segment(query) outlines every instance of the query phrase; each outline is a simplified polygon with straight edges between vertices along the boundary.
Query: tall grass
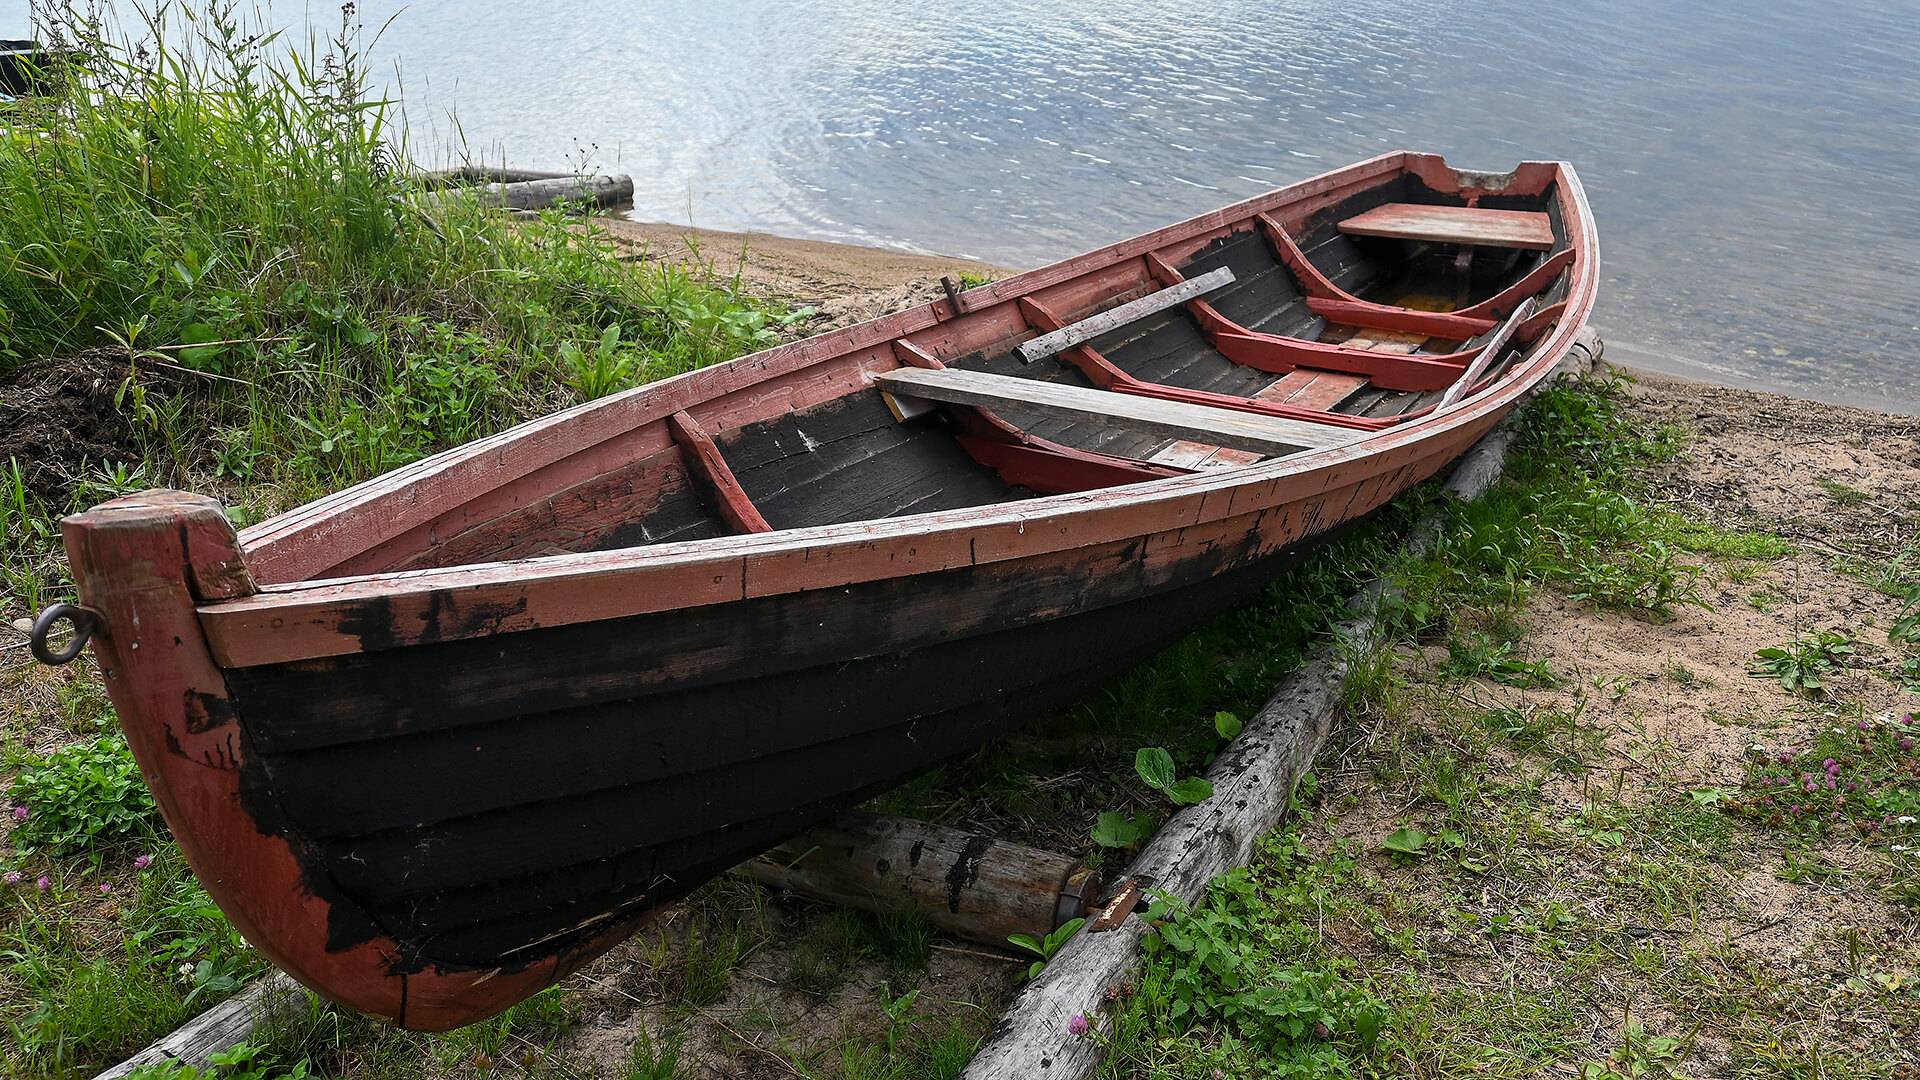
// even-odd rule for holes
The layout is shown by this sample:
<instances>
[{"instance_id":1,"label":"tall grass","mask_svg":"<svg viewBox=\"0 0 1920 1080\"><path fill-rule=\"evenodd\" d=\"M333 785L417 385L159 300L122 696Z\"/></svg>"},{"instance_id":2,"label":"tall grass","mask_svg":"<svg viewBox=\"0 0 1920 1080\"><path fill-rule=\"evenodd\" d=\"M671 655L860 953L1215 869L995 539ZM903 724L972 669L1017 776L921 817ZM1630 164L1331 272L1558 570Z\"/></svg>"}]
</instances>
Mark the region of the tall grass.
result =
<instances>
[{"instance_id":1,"label":"tall grass","mask_svg":"<svg viewBox=\"0 0 1920 1080\"><path fill-rule=\"evenodd\" d=\"M63 7L41 34L75 50L64 81L48 99L0 104L0 621L29 614L64 590L57 515L125 491L164 483L218 493L240 517L256 517L554 408L734 355L771 341L779 316L697 270L622 259L603 229L558 212L513 221L464 200L433 197L408 164L394 103L374 96L350 4L330 32L292 41L246 20L228 0L203 5L116 9L124 39ZM27 849L28 829L1 850L0 945L0 1075L86 1076L211 1002L260 965L191 881L177 855L154 837L155 862L127 865L119 788L72 777L133 775L117 742L96 741L79 756L44 753L49 728L97 731L111 716L96 702L81 725L49 725L52 676L27 672L11 639L0 642L0 785L29 822L85 839ZM8 416L45 420L38 404L85 351L87 372L109 382L89 403L114 419L68 450L28 450Z\"/></svg>"},{"instance_id":2,"label":"tall grass","mask_svg":"<svg viewBox=\"0 0 1920 1080\"><path fill-rule=\"evenodd\" d=\"M622 260L604 231L558 212L515 221L461 199L435 198L408 164L395 102L375 95L351 4L331 30L296 41L253 24L228 0L201 5L119 8L117 38L100 23L60 8L42 34L75 50L61 89L47 100L14 102L0 120L0 380L25 363L101 347L122 351L126 383L114 397L140 433L121 468L147 458L146 481L215 490L249 514L270 512L571 402L731 356L772 340L774 314L715 279L675 266ZM62 513L89 491L46 494L37 506L8 506L0 557L13 601L45 584L31 545L45 544L29 517ZM63 475L84 476L105 462L65 462Z\"/></svg>"}]
</instances>

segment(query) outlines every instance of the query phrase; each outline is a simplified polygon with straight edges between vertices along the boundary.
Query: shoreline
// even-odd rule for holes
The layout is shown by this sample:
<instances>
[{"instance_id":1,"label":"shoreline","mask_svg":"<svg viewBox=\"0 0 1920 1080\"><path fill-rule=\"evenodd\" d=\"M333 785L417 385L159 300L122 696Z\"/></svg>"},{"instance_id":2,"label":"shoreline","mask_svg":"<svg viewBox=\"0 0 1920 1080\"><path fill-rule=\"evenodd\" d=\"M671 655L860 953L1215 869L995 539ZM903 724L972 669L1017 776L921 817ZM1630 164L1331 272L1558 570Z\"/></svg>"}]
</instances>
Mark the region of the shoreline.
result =
<instances>
[{"instance_id":1,"label":"shoreline","mask_svg":"<svg viewBox=\"0 0 1920 1080\"><path fill-rule=\"evenodd\" d=\"M892 308L939 298L939 276L966 273L1006 276L1018 270L966 257L929 255L847 242L799 238L755 231L728 231L611 216L596 219L624 249L645 250L650 259L680 259L691 255L728 274L738 267L748 292L760 298L818 307L829 321L809 328L813 332L877 316ZM1679 382L1752 391L1828 406L1859 409L1895 417L1920 418L1920 397L1909 403L1870 393L1835 392L1823 395L1800 388L1788 390L1667 351L1604 333L1610 366Z\"/></svg>"}]
</instances>

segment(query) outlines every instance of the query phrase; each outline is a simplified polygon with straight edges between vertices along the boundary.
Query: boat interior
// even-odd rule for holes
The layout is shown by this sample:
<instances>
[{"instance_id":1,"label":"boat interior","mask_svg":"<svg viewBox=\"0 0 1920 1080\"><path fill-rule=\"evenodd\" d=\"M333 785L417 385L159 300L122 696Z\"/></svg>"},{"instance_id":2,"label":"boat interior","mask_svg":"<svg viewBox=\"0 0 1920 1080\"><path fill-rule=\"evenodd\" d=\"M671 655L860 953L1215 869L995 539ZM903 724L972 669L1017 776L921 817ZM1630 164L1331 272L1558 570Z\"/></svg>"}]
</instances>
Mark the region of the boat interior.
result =
<instances>
[{"instance_id":1,"label":"boat interior","mask_svg":"<svg viewBox=\"0 0 1920 1080\"><path fill-rule=\"evenodd\" d=\"M1574 257L1554 166L1523 166L1505 194L1429 181L1435 171L1404 168L1292 219L1287 204L1201 230L1135 257L1090 262L1083 275L1015 297L949 293L943 323L762 390L738 390L719 402L693 402L658 422L486 491L403 532L328 561L263 575L267 581L323 578L594 551L886 518L1150 481L1350 443L1455 405L1497 382L1566 311Z\"/></svg>"}]
</instances>

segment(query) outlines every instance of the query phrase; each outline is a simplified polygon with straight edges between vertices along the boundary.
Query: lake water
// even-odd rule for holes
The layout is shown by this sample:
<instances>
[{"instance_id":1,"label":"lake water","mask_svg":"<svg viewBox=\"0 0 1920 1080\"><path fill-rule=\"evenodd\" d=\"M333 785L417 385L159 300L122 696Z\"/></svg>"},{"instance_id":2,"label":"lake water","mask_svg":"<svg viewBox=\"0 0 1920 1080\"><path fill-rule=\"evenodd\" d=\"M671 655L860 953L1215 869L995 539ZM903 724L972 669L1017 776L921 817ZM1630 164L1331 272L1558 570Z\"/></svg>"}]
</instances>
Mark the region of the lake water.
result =
<instances>
[{"instance_id":1,"label":"lake water","mask_svg":"<svg viewBox=\"0 0 1920 1080\"><path fill-rule=\"evenodd\" d=\"M637 185L635 217L969 255L1020 268L1049 261L1388 149L1432 149L1470 167L1507 168L1520 159L1566 157L1580 169L1599 219L1605 274L1598 323L1614 357L1694 376L1920 412L1912 366L1920 349L1920 20L1911 4L1875 0L1771 3L1721 11L1657 0L1599 0L1578 4L1356 0L1264 3L1007 0L996 4L578 0L555 7L453 0L366 0L359 12L369 34L398 11L371 51L386 72L400 72L417 159L442 162L456 140L491 163L631 172ZM307 9L283 0L274 9L298 20Z\"/></svg>"}]
</instances>

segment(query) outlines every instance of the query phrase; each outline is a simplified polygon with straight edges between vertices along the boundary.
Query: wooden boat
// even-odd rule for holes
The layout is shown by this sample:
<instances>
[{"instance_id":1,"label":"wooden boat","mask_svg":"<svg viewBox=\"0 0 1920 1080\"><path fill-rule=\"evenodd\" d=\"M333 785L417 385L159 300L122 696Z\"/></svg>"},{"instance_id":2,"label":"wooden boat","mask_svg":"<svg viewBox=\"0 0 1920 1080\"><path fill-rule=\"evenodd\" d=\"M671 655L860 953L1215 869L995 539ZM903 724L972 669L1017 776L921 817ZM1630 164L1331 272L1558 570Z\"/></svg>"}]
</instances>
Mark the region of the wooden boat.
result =
<instances>
[{"instance_id":1,"label":"wooden boat","mask_svg":"<svg viewBox=\"0 0 1920 1080\"><path fill-rule=\"evenodd\" d=\"M81 602L43 615L34 647L56 661L46 631L65 617L92 637L123 726L179 844L219 905L272 962L338 1003L415 1029L449 1029L509 1006L621 940L651 913L720 872L847 807L1081 694L1259 587L1305 548L1434 474L1492 427L1569 349L1596 295L1597 243L1579 182L1566 164L1534 161L1502 175L1455 171L1436 156L1395 152L949 298L585 404L430 458L237 533L212 500L170 491L119 498L64 523Z\"/></svg>"}]
</instances>

